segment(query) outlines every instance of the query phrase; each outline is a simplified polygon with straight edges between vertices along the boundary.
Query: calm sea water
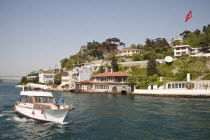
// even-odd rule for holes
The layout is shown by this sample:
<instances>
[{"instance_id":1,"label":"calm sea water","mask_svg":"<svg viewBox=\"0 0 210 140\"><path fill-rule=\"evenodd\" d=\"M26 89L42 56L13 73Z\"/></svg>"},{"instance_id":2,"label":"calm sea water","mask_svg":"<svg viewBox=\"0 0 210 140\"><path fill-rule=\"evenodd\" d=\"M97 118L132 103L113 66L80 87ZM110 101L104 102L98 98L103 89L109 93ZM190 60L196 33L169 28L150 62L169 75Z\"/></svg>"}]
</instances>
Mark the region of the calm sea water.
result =
<instances>
[{"instance_id":1,"label":"calm sea water","mask_svg":"<svg viewBox=\"0 0 210 140\"><path fill-rule=\"evenodd\" d=\"M34 121L21 116L14 112L13 108L15 101L19 99L19 95L20 89L14 88L17 83L0 83L0 139L10 140L11 139L57 139L101 139L123 139L127 140L134 139L204 139L210 139L210 98L180 98L158 97L134 96L127 95L127 96L107 94L82 94L53 92L54 96L64 98L66 103L72 103L76 106L76 110L69 112L63 124L55 124L49 123L45 124Z\"/></svg>"}]
</instances>

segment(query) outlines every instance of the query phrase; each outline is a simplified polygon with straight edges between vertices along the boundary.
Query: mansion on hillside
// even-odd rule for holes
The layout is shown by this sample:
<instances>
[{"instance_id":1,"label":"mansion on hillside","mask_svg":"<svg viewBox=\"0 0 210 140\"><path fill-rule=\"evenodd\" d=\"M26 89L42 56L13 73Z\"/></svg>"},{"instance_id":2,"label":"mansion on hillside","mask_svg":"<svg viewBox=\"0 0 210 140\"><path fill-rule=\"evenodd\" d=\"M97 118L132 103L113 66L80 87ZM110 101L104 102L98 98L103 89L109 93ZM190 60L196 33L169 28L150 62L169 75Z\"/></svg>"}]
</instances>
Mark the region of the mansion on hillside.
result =
<instances>
[{"instance_id":1,"label":"mansion on hillside","mask_svg":"<svg viewBox=\"0 0 210 140\"><path fill-rule=\"evenodd\" d=\"M104 72L106 73L102 73L95 75L91 76L91 78L92 79L79 82L76 83L76 88L75 90L79 92L97 92L114 93L131 93L132 91L132 86L126 83L126 79L130 76L132 76L133 75L122 72Z\"/></svg>"},{"instance_id":2,"label":"mansion on hillside","mask_svg":"<svg viewBox=\"0 0 210 140\"><path fill-rule=\"evenodd\" d=\"M205 53L201 52L201 48L193 48L189 46L191 45L176 45L178 46L173 46L174 50L174 57L180 57L184 55L192 56L197 57L201 56L208 57L210 56L210 53Z\"/></svg>"},{"instance_id":3,"label":"mansion on hillside","mask_svg":"<svg viewBox=\"0 0 210 140\"><path fill-rule=\"evenodd\" d=\"M117 51L117 55L115 56L132 56L134 54L140 54L141 53L140 49L139 49L125 48L121 50L119 50Z\"/></svg>"}]
</instances>

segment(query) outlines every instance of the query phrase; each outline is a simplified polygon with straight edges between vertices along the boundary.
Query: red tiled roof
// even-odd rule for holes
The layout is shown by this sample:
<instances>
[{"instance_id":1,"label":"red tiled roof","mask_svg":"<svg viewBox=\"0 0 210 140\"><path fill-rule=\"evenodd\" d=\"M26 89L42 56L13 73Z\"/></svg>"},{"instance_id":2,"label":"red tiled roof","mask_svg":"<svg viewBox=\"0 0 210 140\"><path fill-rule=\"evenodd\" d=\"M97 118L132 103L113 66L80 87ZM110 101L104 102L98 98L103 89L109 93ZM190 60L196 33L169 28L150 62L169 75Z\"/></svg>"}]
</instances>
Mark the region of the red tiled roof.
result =
<instances>
[{"instance_id":1,"label":"red tiled roof","mask_svg":"<svg viewBox=\"0 0 210 140\"><path fill-rule=\"evenodd\" d=\"M131 76L133 75L123 72L104 72L106 73L102 73L91 76L94 77L102 77L113 76L117 77L115 76Z\"/></svg>"},{"instance_id":2,"label":"red tiled roof","mask_svg":"<svg viewBox=\"0 0 210 140\"><path fill-rule=\"evenodd\" d=\"M79 82L81 83L92 83L94 81L90 80L85 80L83 81Z\"/></svg>"},{"instance_id":3,"label":"red tiled roof","mask_svg":"<svg viewBox=\"0 0 210 140\"><path fill-rule=\"evenodd\" d=\"M95 82L91 80L83 80L85 81L78 82L76 83L87 84L92 84L90 83L95 84L110 84L114 82L109 82L103 81L99 82Z\"/></svg>"}]
</instances>

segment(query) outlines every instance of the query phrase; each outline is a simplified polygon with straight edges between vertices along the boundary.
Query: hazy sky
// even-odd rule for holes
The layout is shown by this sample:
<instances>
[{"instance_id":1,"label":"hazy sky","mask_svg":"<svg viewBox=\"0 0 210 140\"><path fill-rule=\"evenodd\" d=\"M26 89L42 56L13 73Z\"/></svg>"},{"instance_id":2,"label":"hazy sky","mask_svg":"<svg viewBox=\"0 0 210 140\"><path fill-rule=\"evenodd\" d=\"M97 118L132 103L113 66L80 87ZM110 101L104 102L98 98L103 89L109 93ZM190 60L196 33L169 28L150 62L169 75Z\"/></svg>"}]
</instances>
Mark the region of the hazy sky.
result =
<instances>
[{"instance_id":1,"label":"hazy sky","mask_svg":"<svg viewBox=\"0 0 210 140\"><path fill-rule=\"evenodd\" d=\"M202 29L204 25L210 24L210 0L0 0L0 76L5 75L25 75L34 70L44 69L50 67L54 69L55 65L60 66L60 60L78 52L81 46L93 40L101 42L110 37L117 37L129 47L132 44L144 44L146 38L166 38L169 42L174 37L178 37L181 32L188 30ZM191 9L193 12L193 17L185 24L185 18Z\"/></svg>"}]
</instances>

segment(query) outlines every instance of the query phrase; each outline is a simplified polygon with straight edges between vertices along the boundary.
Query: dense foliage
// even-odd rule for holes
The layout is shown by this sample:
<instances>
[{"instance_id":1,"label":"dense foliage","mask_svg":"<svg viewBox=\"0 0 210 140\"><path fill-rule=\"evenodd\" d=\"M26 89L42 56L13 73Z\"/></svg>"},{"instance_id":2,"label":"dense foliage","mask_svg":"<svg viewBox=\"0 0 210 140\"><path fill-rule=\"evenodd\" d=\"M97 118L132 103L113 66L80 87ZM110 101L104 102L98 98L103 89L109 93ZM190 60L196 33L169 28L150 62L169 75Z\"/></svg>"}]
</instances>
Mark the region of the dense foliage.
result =
<instances>
[{"instance_id":1,"label":"dense foliage","mask_svg":"<svg viewBox=\"0 0 210 140\"><path fill-rule=\"evenodd\" d=\"M111 66L113 70L113 72L118 72L119 71L119 67L117 61L117 57L116 56L112 56L111 62Z\"/></svg>"},{"instance_id":2,"label":"dense foliage","mask_svg":"<svg viewBox=\"0 0 210 140\"><path fill-rule=\"evenodd\" d=\"M169 79L173 79L179 81L186 81L187 72L191 74L191 79L193 80L209 72L209 71L206 65L206 61L208 61L208 59L204 57L200 58L196 57L182 57L180 58L179 58L170 64L166 63L161 64L157 69L158 69L158 72L159 76L168 78Z\"/></svg>"},{"instance_id":3,"label":"dense foliage","mask_svg":"<svg viewBox=\"0 0 210 140\"><path fill-rule=\"evenodd\" d=\"M151 76L155 74L157 74L156 63L156 59L154 58L150 58L147 64L147 76Z\"/></svg>"},{"instance_id":4,"label":"dense foliage","mask_svg":"<svg viewBox=\"0 0 210 140\"><path fill-rule=\"evenodd\" d=\"M87 62L88 61L99 60L104 59L104 55L108 53L109 54L113 55L114 50L117 50L118 48L118 46L122 46L126 45L124 43L119 40L121 39L115 38L109 38L104 41L105 42L100 43L96 41L91 42L87 42L87 44L82 46L81 47L79 53L70 56L68 60L68 58L65 58L59 62L61 62L61 67L64 68L68 69L72 69L74 66L75 65Z\"/></svg>"},{"instance_id":5,"label":"dense foliage","mask_svg":"<svg viewBox=\"0 0 210 140\"><path fill-rule=\"evenodd\" d=\"M59 85L61 84L61 74L59 73L60 74L56 74L54 77L54 84Z\"/></svg>"},{"instance_id":6,"label":"dense foliage","mask_svg":"<svg viewBox=\"0 0 210 140\"><path fill-rule=\"evenodd\" d=\"M39 78L37 77L33 79L29 80L31 79L27 79L27 77L23 76L20 81L19 84L22 85L29 83L39 83Z\"/></svg>"},{"instance_id":7,"label":"dense foliage","mask_svg":"<svg viewBox=\"0 0 210 140\"><path fill-rule=\"evenodd\" d=\"M209 52L210 46L210 24L207 26L203 26L203 30L201 31L198 29L197 29L193 32L186 30L182 33L179 35L183 36L183 44L188 44L192 47L197 48L201 48L201 51L205 53L208 52Z\"/></svg>"}]
</instances>

